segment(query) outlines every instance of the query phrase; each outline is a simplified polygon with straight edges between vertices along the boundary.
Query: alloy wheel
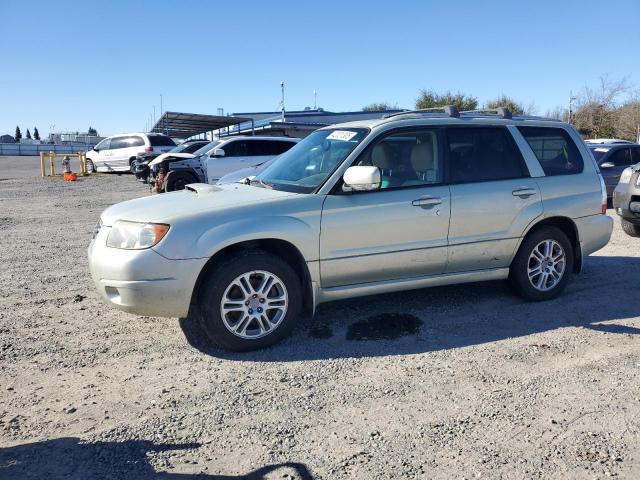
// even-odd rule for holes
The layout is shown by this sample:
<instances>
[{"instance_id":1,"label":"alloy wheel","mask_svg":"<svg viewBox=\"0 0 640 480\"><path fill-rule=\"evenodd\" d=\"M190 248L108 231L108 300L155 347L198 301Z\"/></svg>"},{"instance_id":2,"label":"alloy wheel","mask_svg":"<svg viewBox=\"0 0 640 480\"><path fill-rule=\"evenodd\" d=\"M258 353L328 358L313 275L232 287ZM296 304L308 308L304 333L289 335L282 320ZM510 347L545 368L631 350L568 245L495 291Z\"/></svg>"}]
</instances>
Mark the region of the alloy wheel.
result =
<instances>
[{"instance_id":1,"label":"alloy wheel","mask_svg":"<svg viewBox=\"0 0 640 480\"><path fill-rule=\"evenodd\" d=\"M566 259L565 252L561 244L555 240L547 239L539 243L532 251L527 264L529 281L534 288L540 291L548 291L554 288L561 280L564 274L566 265Z\"/></svg>"},{"instance_id":2,"label":"alloy wheel","mask_svg":"<svg viewBox=\"0 0 640 480\"><path fill-rule=\"evenodd\" d=\"M223 294L220 307L221 317L226 328L236 336L246 339L256 339L270 334L281 324L286 315L289 301L286 287L280 278L271 272L259 270L248 272L238 276L228 285Z\"/></svg>"}]
</instances>

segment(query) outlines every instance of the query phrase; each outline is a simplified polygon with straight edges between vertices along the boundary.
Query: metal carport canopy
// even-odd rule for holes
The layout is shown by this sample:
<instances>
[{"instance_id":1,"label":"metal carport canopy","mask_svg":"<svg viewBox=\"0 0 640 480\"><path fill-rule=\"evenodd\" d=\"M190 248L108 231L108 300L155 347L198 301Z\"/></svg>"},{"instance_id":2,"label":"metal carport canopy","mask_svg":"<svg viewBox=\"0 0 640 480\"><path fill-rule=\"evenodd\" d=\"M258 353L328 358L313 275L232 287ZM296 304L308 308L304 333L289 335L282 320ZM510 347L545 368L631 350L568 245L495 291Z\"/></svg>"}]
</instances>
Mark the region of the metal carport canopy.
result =
<instances>
[{"instance_id":1,"label":"metal carport canopy","mask_svg":"<svg viewBox=\"0 0 640 480\"><path fill-rule=\"evenodd\" d=\"M207 132L221 129L233 125L250 122L254 123L252 118L185 113L181 112L172 112L166 111L159 119L154 126L151 131L158 133L163 133L171 137L178 138L186 138Z\"/></svg>"}]
</instances>

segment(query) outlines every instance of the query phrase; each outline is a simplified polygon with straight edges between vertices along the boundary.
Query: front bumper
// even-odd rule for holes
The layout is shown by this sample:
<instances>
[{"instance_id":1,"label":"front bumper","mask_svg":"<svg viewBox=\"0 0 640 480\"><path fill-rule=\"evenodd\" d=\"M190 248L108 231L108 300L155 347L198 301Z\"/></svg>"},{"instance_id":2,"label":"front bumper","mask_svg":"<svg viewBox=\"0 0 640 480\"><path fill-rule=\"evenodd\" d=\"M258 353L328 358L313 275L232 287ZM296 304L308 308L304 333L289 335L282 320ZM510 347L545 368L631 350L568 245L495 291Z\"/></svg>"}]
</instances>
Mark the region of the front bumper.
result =
<instances>
[{"instance_id":1,"label":"front bumper","mask_svg":"<svg viewBox=\"0 0 640 480\"><path fill-rule=\"evenodd\" d=\"M207 259L170 260L162 256L152 249L138 250L126 250L107 247L105 242L111 227L102 227L88 248L89 266L94 283L99 293L108 303L121 310L139 315L182 318L187 316L196 280Z\"/></svg>"}]
</instances>

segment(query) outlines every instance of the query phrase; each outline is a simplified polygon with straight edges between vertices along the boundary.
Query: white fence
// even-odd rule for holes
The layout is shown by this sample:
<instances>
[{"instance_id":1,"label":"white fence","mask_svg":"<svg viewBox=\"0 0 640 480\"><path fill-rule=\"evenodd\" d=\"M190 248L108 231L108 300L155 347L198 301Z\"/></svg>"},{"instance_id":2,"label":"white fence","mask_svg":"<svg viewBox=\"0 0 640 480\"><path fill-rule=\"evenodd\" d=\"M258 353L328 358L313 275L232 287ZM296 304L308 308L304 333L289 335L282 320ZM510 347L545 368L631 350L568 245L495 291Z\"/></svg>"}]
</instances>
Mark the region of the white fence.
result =
<instances>
[{"instance_id":1,"label":"white fence","mask_svg":"<svg viewBox=\"0 0 640 480\"><path fill-rule=\"evenodd\" d=\"M0 143L0 155L13 156L38 156L40 152L69 153L87 152L91 147L90 145L80 144L37 144L33 145L16 143Z\"/></svg>"}]
</instances>

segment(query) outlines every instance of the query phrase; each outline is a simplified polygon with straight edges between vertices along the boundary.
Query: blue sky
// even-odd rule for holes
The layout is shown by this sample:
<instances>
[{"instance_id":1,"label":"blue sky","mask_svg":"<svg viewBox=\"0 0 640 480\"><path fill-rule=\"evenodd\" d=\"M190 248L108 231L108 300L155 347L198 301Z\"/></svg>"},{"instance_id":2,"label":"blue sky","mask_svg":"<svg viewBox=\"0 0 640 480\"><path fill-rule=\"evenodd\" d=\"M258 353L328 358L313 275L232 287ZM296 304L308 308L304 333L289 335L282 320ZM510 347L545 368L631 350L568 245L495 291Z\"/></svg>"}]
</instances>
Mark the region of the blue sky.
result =
<instances>
[{"instance_id":1,"label":"blue sky","mask_svg":"<svg viewBox=\"0 0 640 480\"><path fill-rule=\"evenodd\" d=\"M417 1L242 1L211 2L203 1L17 1L0 0L0 134L14 132L17 123L24 132L35 125L44 136L53 124L57 130L85 130L91 124L103 135L143 129L163 93L165 110L215 114L219 106L230 112L277 110L280 98L279 81L286 81L286 106L291 110L313 105L313 91L317 89L319 106L336 111L358 110L370 102L385 101L412 108L421 88L460 91L477 96L481 102L504 93L527 104L534 102L539 113L568 102L569 91L597 84L599 76L626 77L640 89L640 0L582 1Z\"/></svg>"}]
</instances>

